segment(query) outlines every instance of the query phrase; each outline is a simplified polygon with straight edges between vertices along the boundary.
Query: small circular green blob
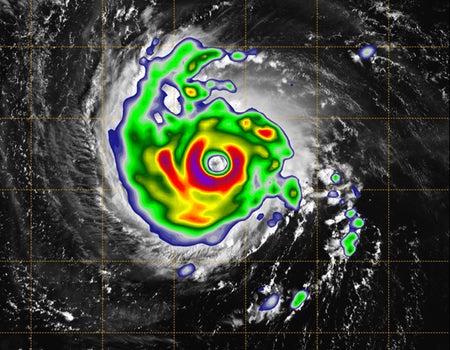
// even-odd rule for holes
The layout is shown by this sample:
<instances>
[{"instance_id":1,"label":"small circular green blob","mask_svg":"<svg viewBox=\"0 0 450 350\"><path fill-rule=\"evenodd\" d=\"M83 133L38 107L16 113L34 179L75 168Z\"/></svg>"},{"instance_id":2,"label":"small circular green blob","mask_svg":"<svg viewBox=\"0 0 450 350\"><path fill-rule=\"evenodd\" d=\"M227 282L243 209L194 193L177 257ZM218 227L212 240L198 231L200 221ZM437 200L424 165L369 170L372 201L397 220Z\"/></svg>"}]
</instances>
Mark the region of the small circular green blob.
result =
<instances>
[{"instance_id":1,"label":"small circular green blob","mask_svg":"<svg viewBox=\"0 0 450 350\"><path fill-rule=\"evenodd\" d=\"M240 61L246 58L246 56L243 52L237 51L236 51L231 54L231 57L233 60Z\"/></svg>"},{"instance_id":2,"label":"small circular green blob","mask_svg":"<svg viewBox=\"0 0 450 350\"><path fill-rule=\"evenodd\" d=\"M359 228L363 227L364 223L364 222L365 221L360 218L356 218L352 221L352 225L357 228Z\"/></svg>"},{"instance_id":3,"label":"small circular green blob","mask_svg":"<svg viewBox=\"0 0 450 350\"><path fill-rule=\"evenodd\" d=\"M346 255L348 255L349 256L354 254L356 247L355 249L354 245L349 245L347 246L346 247Z\"/></svg>"},{"instance_id":4,"label":"small circular green blob","mask_svg":"<svg viewBox=\"0 0 450 350\"><path fill-rule=\"evenodd\" d=\"M349 209L351 210L348 210L345 214L347 218L352 218L356 215L356 211L353 209Z\"/></svg>"},{"instance_id":5,"label":"small circular green blob","mask_svg":"<svg viewBox=\"0 0 450 350\"><path fill-rule=\"evenodd\" d=\"M296 309L300 307L304 302L308 296L308 292L302 290L298 292L297 292L294 297L291 303L291 307L292 309Z\"/></svg>"}]
</instances>

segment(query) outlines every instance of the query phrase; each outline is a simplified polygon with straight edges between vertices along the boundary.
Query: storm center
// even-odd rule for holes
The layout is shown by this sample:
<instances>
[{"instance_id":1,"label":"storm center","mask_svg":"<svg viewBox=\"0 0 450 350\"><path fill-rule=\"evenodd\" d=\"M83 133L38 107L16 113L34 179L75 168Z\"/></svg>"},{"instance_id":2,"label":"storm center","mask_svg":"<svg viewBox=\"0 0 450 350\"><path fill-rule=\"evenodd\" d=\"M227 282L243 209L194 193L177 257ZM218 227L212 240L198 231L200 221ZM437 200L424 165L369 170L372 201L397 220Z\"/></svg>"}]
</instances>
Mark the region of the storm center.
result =
<instances>
[{"instance_id":1,"label":"storm center","mask_svg":"<svg viewBox=\"0 0 450 350\"><path fill-rule=\"evenodd\" d=\"M228 162L226 158L224 156L220 155L214 155L209 158L207 164L210 171L218 173L225 171L228 166Z\"/></svg>"}]
</instances>

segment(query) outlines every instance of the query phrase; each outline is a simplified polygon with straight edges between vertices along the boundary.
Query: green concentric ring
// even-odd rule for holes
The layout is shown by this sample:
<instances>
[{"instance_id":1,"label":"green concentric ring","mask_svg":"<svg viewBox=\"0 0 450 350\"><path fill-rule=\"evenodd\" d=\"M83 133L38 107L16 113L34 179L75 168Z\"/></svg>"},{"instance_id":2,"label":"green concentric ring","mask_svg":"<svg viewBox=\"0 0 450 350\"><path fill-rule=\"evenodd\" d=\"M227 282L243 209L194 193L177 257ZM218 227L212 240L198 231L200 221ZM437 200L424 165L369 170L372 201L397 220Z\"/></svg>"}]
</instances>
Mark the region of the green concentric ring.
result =
<instances>
[{"instance_id":1,"label":"green concentric ring","mask_svg":"<svg viewBox=\"0 0 450 350\"><path fill-rule=\"evenodd\" d=\"M210 175L215 176L222 176L228 173L231 169L231 160L228 154L220 150L212 149L205 152L203 157L202 160L203 169ZM227 166L224 170L220 172L216 172L209 169L208 162L209 159L215 156L223 156L227 161Z\"/></svg>"}]
</instances>

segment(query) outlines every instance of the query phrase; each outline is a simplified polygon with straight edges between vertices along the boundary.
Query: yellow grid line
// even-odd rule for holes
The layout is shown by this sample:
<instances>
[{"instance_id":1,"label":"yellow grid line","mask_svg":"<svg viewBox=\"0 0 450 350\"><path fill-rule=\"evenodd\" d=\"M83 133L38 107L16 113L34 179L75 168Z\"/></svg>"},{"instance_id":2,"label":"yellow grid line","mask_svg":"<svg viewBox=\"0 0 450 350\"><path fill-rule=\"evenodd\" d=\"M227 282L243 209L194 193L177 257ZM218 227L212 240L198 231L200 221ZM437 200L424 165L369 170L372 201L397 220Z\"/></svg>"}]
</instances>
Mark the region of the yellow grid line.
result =
<instances>
[{"instance_id":1,"label":"yellow grid line","mask_svg":"<svg viewBox=\"0 0 450 350\"><path fill-rule=\"evenodd\" d=\"M244 262L243 260L244 268L244 286L243 290L244 296L244 308L243 312L244 326L244 350L248 350L248 324L247 326L248 320L247 312L248 304L248 264L249 262L247 258L248 248L247 249L248 241L248 222L244 226L244 235L243 246Z\"/></svg>"},{"instance_id":2,"label":"yellow grid line","mask_svg":"<svg viewBox=\"0 0 450 350\"><path fill-rule=\"evenodd\" d=\"M331 264L334 263L342 264L363 263L374 264L401 263L410 264L433 263L449 263L449 259L404 259L396 260L392 259L388 260L382 259L377 260L371 259L364 260L344 259L338 259L334 260L330 259L284 259L280 260L260 259L235 260L217 259L190 259L186 260L175 260L177 264L182 264L191 262L200 264L203 263L218 263L243 264L246 262L250 264L255 263L317 263ZM115 264L130 263L135 264L144 263L163 263L170 264L174 262L174 260L160 259L78 259L32 259L33 264L55 263L70 264L92 264L104 262L106 264ZM29 264L31 259L0 259L0 264L16 263L21 264Z\"/></svg>"},{"instance_id":3,"label":"yellow grid line","mask_svg":"<svg viewBox=\"0 0 450 350\"><path fill-rule=\"evenodd\" d=\"M239 331L179 331L175 334L186 335L243 335L247 334L254 335L333 335L448 335L449 331L398 331L394 332L378 331L295 331L249 331L247 332ZM166 335L174 333L170 331L107 331L103 332L93 331L53 331L36 331L32 332L26 331L0 331L0 335L28 335L32 334L41 335L110 335Z\"/></svg>"},{"instance_id":4,"label":"yellow grid line","mask_svg":"<svg viewBox=\"0 0 450 350\"><path fill-rule=\"evenodd\" d=\"M247 0L244 0L244 46L245 50L248 50L248 28L247 11Z\"/></svg>"},{"instance_id":5,"label":"yellow grid line","mask_svg":"<svg viewBox=\"0 0 450 350\"><path fill-rule=\"evenodd\" d=\"M319 0L315 0L315 32L316 36L315 41L316 45L315 52L316 65L315 80L315 132L316 151L315 178L315 192L319 194L319 168L320 164L319 157L319 49L318 45L319 41ZM317 333L319 330L319 196L316 196L315 200L316 208L315 221L316 219L315 232L315 251L316 249L315 277L316 281L315 286L315 325L316 331L315 340L316 350L319 350L319 334Z\"/></svg>"},{"instance_id":6,"label":"yellow grid line","mask_svg":"<svg viewBox=\"0 0 450 350\"><path fill-rule=\"evenodd\" d=\"M172 246L173 256L172 262L173 274L172 298L172 306L173 310L172 319L172 330L173 346L173 350L175 350L177 345L176 340L176 295L177 269L176 271L177 263L177 248L174 246ZM174 39L175 43L171 46L174 47L176 43L176 0L172 0L172 32Z\"/></svg>"},{"instance_id":7,"label":"yellow grid line","mask_svg":"<svg viewBox=\"0 0 450 350\"><path fill-rule=\"evenodd\" d=\"M319 116L319 120L334 120L338 119L345 120L379 120L386 121L388 120L387 116ZM102 120L102 117L91 117L87 116L85 117L79 116L81 117L34 117L30 119L40 121L79 121ZM417 116L403 117L391 117L390 120L394 121L427 120L450 121L450 118L447 116ZM316 120L316 117L308 116L283 116L276 119L277 120ZM27 122L30 118L28 117L0 117L0 121L21 121L26 120ZM123 118L118 116L116 117L110 116L112 117L104 117L105 120L119 121Z\"/></svg>"},{"instance_id":8,"label":"yellow grid line","mask_svg":"<svg viewBox=\"0 0 450 350\"><path fill-rule=\"evenodd\" d=\"M117 45L70 45L52 45L48 46L42 45L1 45L0 49L80 49L89 49L96 50L106 49L144 49L148 47L144 45L129 45L125 46ZM249 44L245 45L210 45L214 47L225 49L244 49L249 47L259 49L360 49L364 45L254 45ZM396 45L398 46L391 45L390 49L448 49L449 45ZM160 48L172 49L174 45L159 45ZM388 45L379 45L377 49L389 49Z\"/></svg>"},{"instance_id":9,"label":"yellow grid line","mask_svg":"<svg viewBox=\"0 0 450 350\"><path fill-rule=\"evenodd\" d=\"M248 236L249 232L248 222L244 226L243 248L244 268L244 284L243 288L244 298L243 323L244 329L244 350L248 350L248 317L247 313L248 303L248 256ZM243 63L243 78L244 94L243 98L244 102L244 111L248 104L248 95L247 86L248 82L247 77L247 69L248 63L246 59ZM247 7L247 0L244 0L243 4L244 24L244 50L247 51L248 49L248 34Z\"/></svg>"},{"instance_id":10,"label":"yellow grid line","mask_svg":"<svg viewBox=\"0 0 450 350\"><path fill-rule=\"evenodd\" d=\"M449 46L447 45L442 46L428 45L389 45L390 50L395 49L449 49Z\"/></svg>"},{"instance_id":11,"label":"yellow grid line","mask_svg":"<svg viewBox=\"0 0 450 350\"><path fill-rule=\"evenodd\" d=\"M173 269L173 273L172 300L173 313L172 318L172 329L173 345L173 349L176 349L176 333L177 335L176 328L176 293L177 271L176 267L177 263L177 257L176 248L172 246L173 252L173 259L171 262Z\"/></svg>"},{"instance_id":12,"label":"yellow grid line","mask_svg":"<svg viewBox=\"0 0 450 350\"><path fill-rule=\"evenodd\" d=\"M32 188L0 188L0 192L25 192L29 191L42 192L97 192L102 190L106 192L117 191L124 191L125 189L121 187L110 188L94 187L92 188ZM449 188L387 188L364 188L359 191L364 192L426 192L448 192ZM303 187L304 190L317 190L317 192L322 192L330 190L328 188L322 188L316 189L312 187Z\"/></svg>"},{"instance_id":13,"label":"yellow grid line","mask_svg":"<svg viewBox=\"0 0 450 350\"><path fill-rule=\"evenodd\" d=\"M104 249L105 247L104 241L105 225L105 188L104 184L105 180L105 135L104 137L105 129L105 110L104 106L105 102L105 76L104 72L105 56L104 52L105 38L104 22L105 8L104 0L101 0L101 77L101 148L102 159L101 170L101 191L102 189L101 204L102 208L101 215L101 349L105 349L105 340L104 336L105 328L105 300L104 296L105 280L105 261L104 263L105 253Z\"/></svg>"},{"instance_id":14,"label":"yellow grid line","mask_svg":"<svg viewBox=\"0 0 450 350\"><path fill-rule=\"evenodd\" d=\"M390 159L391 137L391 133L390 129L391 125L390 114L391 105L390 96L391 62L391 36L390 25L391 5L390 0L387 0L387 39L388 43L387 54L387 126L387 200L387 257L388 261L387 266L387 338L387 349L391 350L391 308L391 286L390 282L391 276L390 264L391 236L390 204L391 200L390 194L391 190L391 178Z\"/></svg>"},{"instance_id":15,"label":"yellow grid line","mask_svg":"<svg viewBox=\"0 0 450 350\"><path fill-rule=\"evenodd\" d=\"M29 277L30 281L29 302L29 322L30 332L33 332L33 195L33 140L33 50L32 46L33 34L33 0L29 0L29 47L29 113L29 181L30 187L29 198L30 204L29 227ZM33 349L33 334L29 333L29 349Z\"/></svg>"},{"instance_id":16,"label":"yellow grid line","mask_svg":"<svg viewBox=\"0 0 450 350\"><path fill-rule=\"evenodd\" d=\"M172 18L173 16L172 23L172 30L175 37L176 31L176 0L173 0L172 3ZM172 48L175 46L173 45L172 44L170 48ZM161 46L164 47L164 46L165 45Z\"/></svg>"}]
</instances>

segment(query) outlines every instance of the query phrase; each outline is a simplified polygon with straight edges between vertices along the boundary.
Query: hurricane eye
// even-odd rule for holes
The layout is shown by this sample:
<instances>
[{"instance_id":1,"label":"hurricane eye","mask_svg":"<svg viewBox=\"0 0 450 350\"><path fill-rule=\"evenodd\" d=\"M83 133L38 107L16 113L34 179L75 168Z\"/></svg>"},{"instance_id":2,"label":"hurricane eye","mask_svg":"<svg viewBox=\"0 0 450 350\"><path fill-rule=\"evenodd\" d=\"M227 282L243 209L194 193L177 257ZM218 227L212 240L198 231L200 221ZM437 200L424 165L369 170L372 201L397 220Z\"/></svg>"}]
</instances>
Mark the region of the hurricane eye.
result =
<instances>
[{"instance_id":1,"label":"hurricane eye","mask_svg":"<svg viewBox=\"0 0 450 350\"><path fill-rule=\"evenodd\" d=\"M228 162L226 158L222 155L214 155L209 158L207 163L208 169L212 172L216 173L220 173L224 172L227 168L228 166Z\"/></svg>"}]
</instances>

